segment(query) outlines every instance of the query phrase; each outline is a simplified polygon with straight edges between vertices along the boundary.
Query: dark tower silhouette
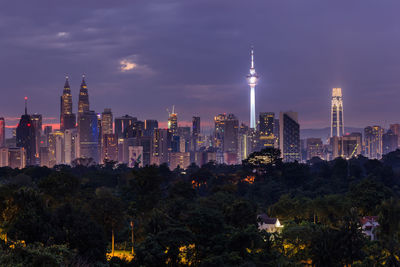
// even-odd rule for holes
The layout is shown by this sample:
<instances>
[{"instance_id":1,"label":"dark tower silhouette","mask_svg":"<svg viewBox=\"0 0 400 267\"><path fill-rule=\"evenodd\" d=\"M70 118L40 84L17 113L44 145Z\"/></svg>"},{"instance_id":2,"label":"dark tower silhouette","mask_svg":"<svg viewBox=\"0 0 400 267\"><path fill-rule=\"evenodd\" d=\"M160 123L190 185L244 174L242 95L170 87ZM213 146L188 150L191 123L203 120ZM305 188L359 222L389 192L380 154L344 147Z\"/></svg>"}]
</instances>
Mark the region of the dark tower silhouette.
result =
<instances>
[{"instance_id":1,"label":"dark tower silhouette","mask_svg":"<svg viewBox=\"0 0 400 267\"><path fill-rule=\"evenodd\" d=\"M26 151L26 164L27 166L36 164L35 159L35 152L36 154L35 147L36 147L35 142L35 131L34 126L32 122L31 117L27 112L27 97L25 97L25 114L21 116L21 118L16 130L16 143L17 147L21 147L25 149Z\"/></svg>"}]
</instances>

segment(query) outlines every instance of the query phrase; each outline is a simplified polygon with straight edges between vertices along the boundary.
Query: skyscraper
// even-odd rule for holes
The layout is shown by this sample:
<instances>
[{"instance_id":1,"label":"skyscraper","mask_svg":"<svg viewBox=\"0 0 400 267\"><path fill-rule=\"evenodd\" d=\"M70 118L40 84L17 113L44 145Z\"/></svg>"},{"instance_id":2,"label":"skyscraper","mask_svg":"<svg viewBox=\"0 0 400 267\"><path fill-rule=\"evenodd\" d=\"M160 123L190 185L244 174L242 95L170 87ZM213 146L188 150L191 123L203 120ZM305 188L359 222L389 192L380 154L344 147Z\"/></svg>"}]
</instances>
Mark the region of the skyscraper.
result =
<instances>
[{"instance_id":1,"label":"skyscraper","mask_svg":"<svg viewBox=\"0 0 400 267\"><path fill-rule=\"evenodd\" d=\"M214 117L215 128L214 133L214 147L218 149L218 150L222 150L223 140L223 134L225 121L227 117L225 113L224 114L220 114Z\"/></svg>"},{"instance_id":2,"label":"skyscraper","mask_svg":"<svg viewBox=\"0 0 400 267\"><path fill-rule=\"evenodd\" d=\"M116 133L118 138L125 138L124 134L128 127L132 125L133 123L137 121L137 119L136 117L132 117L128 115L123 115L125 116L115 118L115 133Z\"/></svg>"},{"instance_id":3,"label":"skyscraper","mask_svg":"<svg viewBox=\"0 0 400 267\"><path fill-rule=\"evenodd\" d=\"M72 98L71 91L69 83L68 76L66 76L66 79L63 91L63 95L61 96L60 113L60 130L63 131L66 129L70 129L75 127L76 123L76 117L74 113L73 114Z\"/></svg>"},{"instance_id":4,"label":"skyscraper","mask_svg":"<svg viewBox=\"0 0 400 267\"><path fill-rule=\"evenodd\" d=\"M0 117L0 148L3 147L5 147L5 121L3 117Z\"/></svg>"},{"instance_id":5,"label":"skyscraper","mask_svg":"<svg viewBox=\"0 0 400 267\"><path fill-rule=\"evenodd\" d=\"M84 113L89 111L89 99L87 86L85 80L85 75L83 75L82 78L82 80L80 88L78 106L78 111L79 115L82 115Z\"/></svg>"},{"instance_id":6,"label":"skyscraper","mask_svg":"<svg viewBox=\"0 0 400 267\"><path fill-rule=\"evenodd\" d=\"M39 160L40 143L41 139L42 131L42 115L40 114L36 114L36 113L32 115L31 114L31 118L33 126L35 130L35 158Z\"/></svg>"},{"instance_id":7,"label":"skyscraper","mask_svg":"<svg viewBox=\"0 0 400 267\"><path fill-rule=\"evenodd\" d=\"M26 152L26 165L34 165L36 164L35 157L35 146L36 148L35 141L35 130L32 122L31 117L27 112L27 97L25 97L25 114L21 116L21 118L16 130L16 146L24 148Z\"/></svg>"},{"instance_id":8,"label":"skyscraper","mask_svg":"<svg viewBox=\"0 0 400 267\"><path fill-rule=\"evenodd\" d=\"M92 158L95 162L99 162L99 138L98 119L97 114L93 111L87 111L79 116L78 132L79 140L79 157L84 158Z\"/></svg>"},{"instance_id":9,"label":"skyscraper","mask_svg":"<svg viewBox=\"0 0 400 267\"><path fill-rule=\"evenodd\" d=\"M324 158L323 153L323 143L321 139L322 138L307 138L306 141L307 159L308 160L309 160L315 157L318 157L322 159Z\"/></svg>"},{"instance_id":10,"label":"skyscraper","mask_svg":"<svg viewBox=\"0 0 400 267\"><path fill-rule=\"evenodd\" d=\"M258 76L255 70L254 63L254 50L255 49L251 48L251 65L249 73L247 76L247 80L250 87L250 128L255 129L256 129L255 110L255 88L257 84L258 78Z\"/></svg>"},{"instance_id":11,"label":"skyscraper","mask_svg":"<svg viewBox=\"0 0 400 267\"><path fill-rule=\"evenodd\" d=\"M172 134L170 130L166 129L155 129L153 139L153 145L152 158L151 163L153 164L157 164L157 165L165 163L169 163L169 153L171 152L172 148Z\"/></svg>"},{"instance_id":12,"label":"skyscraper","mask_svg":"<svg viewBox=\"0 0 400 267\"><path fill-rule=\"evenodd\" d=\"M174 136L177 135L178 124L177 113L175 113L175 106L172 107L172 111L173 112L169 113L168 124L168 128Z\"/></svg>"},{"instance_id":13,"label":"skyscraper","mask_svg":"<svg viewBox=\"0 0 400 267\"><path fill-rule=\"evenodd\" d=\"M225 163L230 164L236 164L239 155L238 154L239 128L239 122L235 115L233 114L229 114L226 119L224 123L223 134L223 148ZM225 160L228 158L230 160Z\"/></svg>"},{"instance_id":14,"label":"skyscraper","mask_svg":"<svg viewBox=\"0 0 400 267\"><path fill-rule=\"evenodd\" d=\"M372 159L380 159L382 155L382 141L383 129L379 126L369 126L364 129L364 145L365 150L364 152L366 157L368 157Z\"/></svg>"},{"instance_id":15,"label":"skyscraper","mask_svg":"<svg viewBox=\"0 0 400 267\"><path fill-rule=\"evenodd\" d=\"M280 148L283 160L286 162L300 161L300 126L298 122L298 116L297 112L280 112L280 116L279 120L280 132L279 130L280 136L279 140L280 142Z\"/></svg>"},{"instance_id":16,"label":"skyscraper","mask_svg":"<svg viewBox=\"0 0 400 267\"><path fill-rule=\"evenodd\" d=\"M340 137L344 135L344 130L343 111L343 107L342 92L341 88L333 88L332 92L331 109L331 137L336 136Z\"/></svg>"},{"instance_id":17,"label":"skyscraper","mask_svg":"<svg viewBox=\"0 0 400 267\"><path fill-rule=\"evenodd\" d=\"M116 134L104 134L102 138L103 138L102 143L103 143L102 150L101 161L105 163L107 161L118 161L118 140Z\"/></svg>"},{"instance_id":18,"label":"skyscraper","mask_svg":"<svg viewBox=\"0 0 400 267\"><path fill-rule=\"evenodd\" d=\"M192 121L192 151L196 152L198 149L198 144L200 132L200 117L193 116Z\"/></svg>"},{"instance_id":19,"label":"skyscraper","mask_svg":"<svg viewBox=\"0 0 400 267\"><path fill-rule=\"evenodd\" d=\"M101 119L101 136L103 136L106 134L112 134L113 132L113 115L110 108L105 108L102 114Z\"/></svg>"},{"instance_id":20,"label":"skyscraper","mask_svg":"<svg viewBox=\"0 0 400 267\"><path fill-rule=\"evenodd\" d=\"M145 120L145 135L148 136L153 136L154 132L154 130L158 128L158 121L156 120Z\"/></svg>"},{"instance_id":21,"label":"skyscraper","mask_svg":"<svg viewBox=\"0 0 400 267\"><path fill-rule=\"evenodd\" d=\"M398 135L396 135L393 131L389 129L384 135L383 133L382 139L383 155L384 155L396 150L398 147Z\"/></svg>"}]
</instances>

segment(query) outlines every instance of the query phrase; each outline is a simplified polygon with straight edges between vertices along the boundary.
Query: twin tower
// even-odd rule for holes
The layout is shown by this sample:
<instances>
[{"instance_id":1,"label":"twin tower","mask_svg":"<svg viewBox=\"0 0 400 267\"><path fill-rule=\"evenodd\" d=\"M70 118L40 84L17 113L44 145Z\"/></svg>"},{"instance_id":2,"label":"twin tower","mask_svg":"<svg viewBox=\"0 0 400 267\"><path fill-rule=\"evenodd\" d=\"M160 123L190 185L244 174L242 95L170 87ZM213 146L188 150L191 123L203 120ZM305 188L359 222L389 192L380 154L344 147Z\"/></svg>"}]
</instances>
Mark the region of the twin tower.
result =
<instances>
[{"instance_id":1,"label":"twin tower","mask_svg":"<svg viewBox=\"0 0 400 267\"><path fill-rule=\"evenodd\" d=\"M63 131L67 129L71 129L76 127L76 116L73 112L72 98L71 89L69 83L69 78L67 75L63 91L63 95L61 96L60 115L60 130ZM82 75L82 81L80 87L78 105L78 116L85 112L89 111L89 99L87 86L85 80L85 75Z\"/></svg>"}]
</instances>

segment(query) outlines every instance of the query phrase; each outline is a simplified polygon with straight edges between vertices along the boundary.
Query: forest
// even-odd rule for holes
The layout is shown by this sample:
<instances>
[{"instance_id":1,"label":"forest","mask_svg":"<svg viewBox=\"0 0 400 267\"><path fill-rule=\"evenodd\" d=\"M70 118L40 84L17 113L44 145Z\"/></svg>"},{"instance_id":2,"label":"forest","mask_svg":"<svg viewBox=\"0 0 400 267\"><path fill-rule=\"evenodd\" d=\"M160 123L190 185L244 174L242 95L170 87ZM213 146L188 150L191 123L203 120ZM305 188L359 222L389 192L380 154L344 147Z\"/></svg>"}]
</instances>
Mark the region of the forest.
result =
<instances>
[{"instance_id":1,"label":"forest","mask_svg":"<svg viewBox=\"0 0 400 267\"><path fill-rule=\"evenodd\" d=\"M32 166L22 169L0 168L0 266L7 266L365 266L400 266L400 150L387 154L380 160L373 160L360 156L347 160L340 158L327 162L315 157L306 164L281 162L279 150L265 149L250 155L241 165L221 165L211 162L201 167L194 165L185 170L178 168L171 171L166 165L129 168L111 161L101 165L58 165L53 168ZM259 230L257 215L264 213L279 220L283 226L281 230L273 233ZM360 219L365 216L378 216L379 226L376 230L377 240L371 240L362 232Z\"/></svg>"}]
</instances>

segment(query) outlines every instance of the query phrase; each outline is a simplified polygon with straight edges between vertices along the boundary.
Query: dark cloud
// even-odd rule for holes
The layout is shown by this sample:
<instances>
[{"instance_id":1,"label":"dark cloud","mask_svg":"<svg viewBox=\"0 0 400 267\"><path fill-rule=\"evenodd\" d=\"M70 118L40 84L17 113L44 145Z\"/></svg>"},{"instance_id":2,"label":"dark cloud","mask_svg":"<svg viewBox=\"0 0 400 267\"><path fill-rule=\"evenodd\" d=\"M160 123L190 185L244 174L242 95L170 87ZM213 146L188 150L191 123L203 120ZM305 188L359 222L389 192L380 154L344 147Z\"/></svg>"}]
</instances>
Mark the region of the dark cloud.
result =
<instances>
[{"instance_id":1,"label":"dark cloud","mask_svg":"<svg viewBox=\"0 0 400 267\"><path fill-rule=\"evenodd\" d=\"M48 117L58 117L60 96L65 73L70 74L76 110L81 73L87 73L91 107L100 113L105 107L111 107L115 115L132 114L142 119L151 118L166 120L166 108L175 104L180 118L187 121L194 115L199 115L205 120L211 120L214 115L221 112L234 113L247 122L248 116L249 89L245 80L249 65L249 46L254 43L256 55L256 69L261 78L257 91L257 111L297 110L304 128L329 126L330 89L334 87L343 87L345 123L354 127L398 121L400 90L400 58L398 50L400 46L400 18L398 14L400 3L396 0L379 1L365 0L348 1L294 0L275 1L257 0L240 1L236 0L171 1L165 0L141 1L110 1L106 0L76 1L43 0L39 1L3 1L0 7L0 65L1 81L0 116L17 117L23 109L23 96L30 95L30 110ZM133 64L131 69L121 72L121 62Z\"/></svg>"}]
</instances>

